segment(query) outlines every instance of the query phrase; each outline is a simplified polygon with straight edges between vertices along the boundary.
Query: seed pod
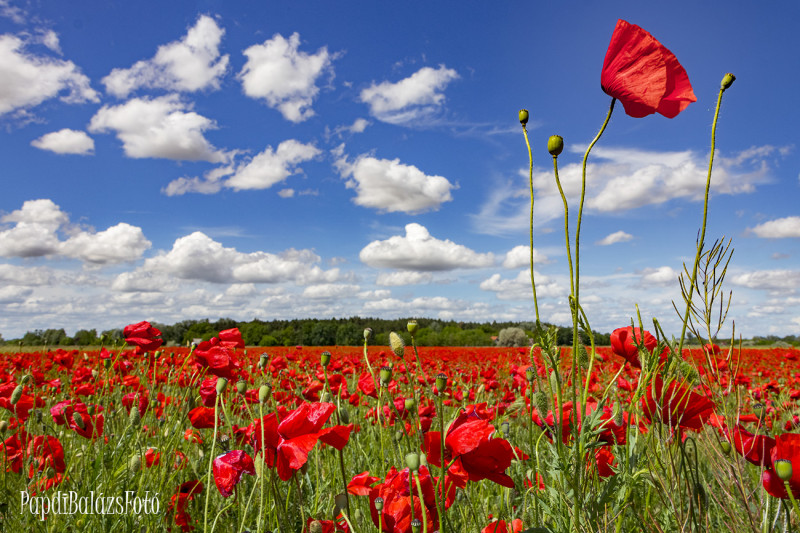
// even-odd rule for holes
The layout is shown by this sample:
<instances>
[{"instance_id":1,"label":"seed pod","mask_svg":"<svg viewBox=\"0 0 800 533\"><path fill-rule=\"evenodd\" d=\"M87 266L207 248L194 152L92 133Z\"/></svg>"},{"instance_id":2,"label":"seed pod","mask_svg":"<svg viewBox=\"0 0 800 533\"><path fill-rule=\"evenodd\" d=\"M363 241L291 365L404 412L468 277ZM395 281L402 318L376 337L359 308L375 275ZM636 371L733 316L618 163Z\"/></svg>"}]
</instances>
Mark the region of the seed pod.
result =
<instances>
[{"instance_id":1,"label":"seed pod","mask_svg":"<svg viewBox=\"0 0 800 533\"><path fill-rule=\"evenodd\" d=\"M376 510L380 512L383 508L384 504L384 499L380 496L375 498L374 503L373 501Z\"/></svg>"},{"instance_id":2,"label":"seed pod","mask_svg":"<svg viewBox=\"0 0 800 533\"><path fill-rule=\"evenodd\" d=\"M269 398L271 394L271 387L268 383L259 387L259 402L262 404L266 403Z\"/></svg>"},{"instance_id":3,"label":"seed pod","mask_svg":"<svg viewBox=\"0 0 800 533\"><path fill-rule=\"evenodd\" d=\"M419 455L413 452L405 455L405 462L410 471L416 473L419 469L420 464Z\"/></svg>"},{"instance_id":4,"label":"seed pod","mask_svg":"<svg viewBox=\"0 0 800 533\"><path fill-rule=\"evenodd\" d=\"M405 344L402 338L395 332L390 332L389 337L390 346L394 354L399 358L403 358L405 351Z\"/></svg>"},{"instance_id":5,"label":"seed pod","mask_svg":"<svg viewBox=\"0 0 800 533\"><path fill-rule=\"evenodd\" d=\"M503 434L504 438L508 439L510 434L510 423L507 421L505 421L501 423L501 431Z\"/></svg>"},{"instance_id":6,"label":"seed pod","mask_svg":"<svg viewBox=\"0 0 800 533\"><path fill-rule=\"evenodd\" d=\"M0 434L6 433L4 432L7 431L8 427L8 423L6 420L2 420L1 422L0 420Z\"/></svg>"},{"instance_id":7,"label":"seed pod","mask_svg":"<svg viewBox=\"0 0 800 533\"><path fill-rule=\"evenodd\" d=\"M317 520L313 520L309 525L308 529L309 533L321 533L323 532L323 528L322 524L318 521Z\"/></svg>"},{"instance_id":8,"label":"seed pod","mask_svg":"<svg viewBox=\"0 0 800 533\"><path fill-rule=\"evenodd\" d=\"M410 411L415 407L416 403L414 398L406 398L404 402L404 406L405 410Z\"/></svg>"},{"instance_id":9,"label":"seed pod","mask_svg":"<svg viewBox=\"0 0 800 533\"><path fill-rule=\"evenodd\" d=\"M347 508L348 501L348 497L346 493L340 493L335 496L334 501L335 505L338 510L342 510Z\"/></svg>"},{"instance_id":10,"label":"seed pod","mask_svg":"<svg viewBox=\"0 0 800 533\"><path fill-rule=\"evenodd\" d=\"M529 119L529 114L528 110L524 109L520 109L518 114L519 120L522 125L526 125Z\"/></svg>"},{"instance_id":11,"label":"seed pod","mask_svg":"<svg viewBox=\"0 0 800 533\"><path fill-rule=\"evenodd\" d=\"M323 351L320 355L320 359L321 365L323 368L327 368L331 360L331 352L327 351Z\"/></svg>"},{"instance_id":12,"label":"seed pod","mask_svg":"<svg viewBox=\"0 0 800 533\"><path fill-rule=\"evenodd\" d=\"M363 332L363 336L365 341L369 340L369 339L372 335L373 331L372 329L368 327L369 328L365 328Z\"/></svg>"},{"instance_id":13,"label":"seed pod","mask_svg":"<svg viewBox=\"0 0 800 533\"><path fill-rule=\"evenodd\" d=\"M413 339L418 329L418 325L417 320L409 320L407 324L407 329Z\"/></svg>"},{"instance_id":14,"label":"seed pod","mask_svg":"<svg viewBox=\"0 0 800 533\"><path fill-rule=\"evenodd\" d=\"M418 533L421 531L422 523L418 518L415 518L415 519L411 521L412 532L414 533Z\"/></svg>"},{"instance_id":15,"label":"seed pod","mask_svg":"<svg viewBox=\"0 0 800 533\"><path fill-rule=\"evenodd\" d=\"M730 453L732 448L730 443L727 441L721 441L720 444L721 449L724 454L727 455Z\"/></svg>"},{"instance_id":16,"label":"seed pod","mask_svg":"<svg viewBox=\"0 0 800 533\"><path fill-rule=\"evenodd\" d=\"M392 368L389 366L383 366L380 370L380 381L382 385L387 386L391 382L392 378Z\"/></svg>"},{"instance_id":17,"label":"seed pod","mask_svg":"<svg viewBox=\"0 0 800 533\"><path fill-rule=\"evenodd\" d=\"M422 454L421 452L419 456L420 460L420 466L423 466L428 467L427 454L423 452Z\"/></svg>"},{"instance_id":18,"label":"seed pod","mask_svg":"<svg viewBox=\"0 0 800 533\"><path fill-rule=\"evenodd\" d=\"M435 383L438 393L442 393L447 386L447 375L444 373L439 373L436 377Z\"/></svg>"},{"instance_id":19,"label":"seed pod","mask_svg":"<svg viewBox=\"0 0 800 533\"><path fill-rule=\"evenodd\" d=\"M236 385L237 393L241 395L245 394L247 390L247 382L242 379L241 379L239 380L238 380Z\"/></svg>"},{"instance_id":20,"label":"seed pod","mask_svg":"<svg viewBox=\"0 0 800 533\"><path fill-rule=\"evenodd\" d=\"M562 152L564 147L563 138L557 135L549 136L547 148L550 154L556 157Z\"/></svg>"},{"instance_id":21,"label":"seed pod","mask_svg":"<svg viewBox=\"0 0 800 533\"><path fill-rule=\"evenodd\" d=\"M785 481L789 481L792 477L793 471L792 464L791 460L783 459L777 459L774 463L775 472L781 480Z\"/></svg>"},{"instance_id":22,"label":"seed pod","mask_svg":"<svg viewBox=\"0 0 800 533\"><path fill-rule=\"evenodd\" d=\"M721 87L723 90L727 90L732 84L735 81L736 77L731 73L726 73L723 78L721 83Z\"/></svg>"},{"instance_id":23,"label":"seed pod","mask_svg":"<svg viewBox=\"0 0 800 533\"><path fill-rule=\"evenodd\" d=\"M331 403L332 401L332 396L330 392L329 391L325 391L322 395L320 399L321 404L322 403Z\"/></svg>"},{"instance_id":24,"label":"seed pod","mask_svg":"<svg viewBox=\"0 0 800 533\"><path fill-rule=\"evenodd\" d=\"M216 382L216 391L218 395L221 395L224 391L227 385L228 381L226 378L222 377L218 377L217 381Z\"/></svg>"}]
</instances>

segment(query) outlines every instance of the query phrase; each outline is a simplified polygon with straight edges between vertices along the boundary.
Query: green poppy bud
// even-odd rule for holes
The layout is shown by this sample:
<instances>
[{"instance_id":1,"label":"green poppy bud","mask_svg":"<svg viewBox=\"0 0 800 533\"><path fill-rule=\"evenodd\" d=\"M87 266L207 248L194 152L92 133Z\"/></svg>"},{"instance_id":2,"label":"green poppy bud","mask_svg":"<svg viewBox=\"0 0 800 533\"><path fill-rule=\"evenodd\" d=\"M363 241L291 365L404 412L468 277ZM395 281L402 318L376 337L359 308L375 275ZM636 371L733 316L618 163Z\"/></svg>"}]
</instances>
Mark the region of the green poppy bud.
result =
<instances>
[{"instance_id":1,"label":"green poppy bud","mask_svg":"<svg viewBox=\"0 0 800 533\"><path fill-rule=\"evenodd\" d=\"M414 337L418 329L418 324L416 320L409 320L407 324L407 329L410 334L411 334L412 338Z\"/></svg>"},{"instance_id":2,"label":"green poppy bud","mask_svg":"<svg viewBox=\"0 0 800 533\"><path fill-rule=\"evenodd\" d=\"M721 441L720 444L721 449L724 454L727 455L730 453L732 448L730 443L727 441Z\"/></svg>"},{"instance_id":3,"label":"green poppy bud","mask_svg":"<svg viewBox=\"0 0 800 533\"><path fill-rule=\"evenodd\" d=\"M0 420L0 434L2 434L6 432L8 428L8 423L6 420L2 420L1 422Z\"/></svg>"},{"instance_id":4,"label":"green poppy bud","mask_svg":"<svg viewBox=\"0 0 800 533\"><path fill-rule=\"evenodd\" d=\"M136 473L141 469L142 461L140 455L135 455L130 458L129 464L129 469L131 473Z\"/></svg>"},{"instance_id":5,"label":"green poppy bud","mask_svg":"<svg viewBox=\"0 0 800 533\"><path fill-rule=\"evenodd\" d=\"M789 481L792 477L793 470L791 461L784 459L777 459L774 463L774 468L777 475L784 481Z\"/></svg>"},{"instance_id":6,"label":"green poppy bud","mask_svg":"<svg viewBox=\"0 0 800 533\"><path fill-rule=\"evenodd\" d=\"M381 497L376 497L373 503L374 503L375 509L380 512L383 508L384 504L384 499Z\"/></svg>"},{"instance_id":7,"label":"green poppy bud","mask_svg":"<svg viewBox=\"0 0 800 533\"><path fill-rule=\"evenodd\" d=\"M46 469L45 473L47 478L51 478L55 477L56 473L55 469L51 466L50 466Z\"/></svg>"},{"instance_id":8,"label":"green poppy bud","mask_svg":"<svg viewBox=\"0 0 800 533\"><path fill-rule=\"evenodd\" d=\"M425 453L420 453L420 466L423 466L428 467L427 456Z\"/></svg>"},{"instance_id":9,"label":"green poppy bud","mask_svg":"<svg viewBox=\"0 0 800 533\"><path fill-rule=\"evenodd\" d=\"M501 431L504 437L504 438L508 439L510 434L510 423L507 421L505 421L501 423Z\"/></svg>"},{"instance_id":10,"label":"green poppy bud","mask_svg":"<svg viewBox=\"0 0 800 533\"><path fill-rule=\"evenodd\" d=\"M390 346L394 354L399 358L403 358L405 351L405 344L402 338L395 332L390 332L389 337Z\"/></svg>"},{"instance_id":11,"label":"green poppy bud","mask_svg":"<svg viewBox=\"0 0 800 533\"><path fill-rule=\"evenodd\" d=\"M555 157L557 157L563 150L564 145L562 136L554 135L549 137L547 148L549 153Z\"/></svg>"},{"instance_id":12,"label":"green poppy bud","mask_svg":"<svg viewBox=\"0 0 800 533\"><path fill-rule=\"evenodd\" d=\"M419 455L413 452L405 455L405 462L410 471L416 473L419 469L420 464Z\"/></svg>"},{"instance_id":13,"label":"green poppy bud","mask_svg":"<svg viewBox=\"0 0 800 533\"><path fill-rule=\"evenodd\" d=\"M245 394L247 390L247 382L241 379L239 380L238 380L236 385L237 393L241 395Z\"/></svg>"},{"instance_id":14,"label":"green poppy bud","mask_svg":"<svg viewBox=\"0 0 800 533\"><path fill-rule=\"evenodd\" d=\"M73 419L75 423L81 430L85 430L86 426L84 421L80 413L74 411L73 415Z\"/></svg>"},{"instance_id":15,"label":"green poppy bud","mask_svg":"<svg viewBox=\"0 0 800 533\"><path fill-rule=\"evenodd\" d=\"M24 385L28 383L30 381L31 377L28 373L21 378L19 383L20 385Z\"/></svg>"},{"instance_id":16,"label":"green poppy bud","mask_svg":"<svg viewBox=\"0 0 800 533\"><path fill-rule=\"evenodd\" d=\"M529 114L528 110L524 109L520 109L518 114L519 116L519 120L522 125L526 125L529 119Z\"/></svg>"},{"instance_id":17,"label":"green poppy bud","mask_svg":"<svg viewBox=\"0 0 800 533\"><path fill-rule=\"evenodd\" d=\"M345 425L350 423L350 420L349 411L343 407L338 409L340 423L345 424Z\"/></svg>"},{"instance_id":18,"label":"green poppy bud","mask_svg":"<svg viewBox=\"0 0 800 533\"><path fill-rule=\"evenodd\" d=\"M222 377L218 377L217 381L216 382L216 391L218 395L221 395L224 391L227 385L228 381L226 378Z\"/></svg>"},{"instance_id":19,"label":"green poppy bud","mask_svg":"<svg viewBox=\"0 0 800 533\"><path fill-rule=\"evenodd\" d=\"M19 400L20 400L23 393L23 386L24 385L20 384L15 387L15 388L12 393L10 399L10 404L14 407Z\"/></svg>"},{"instance_id":20,"label":"green poppy bud","mask_svg":"<svg viewBox=\"0 0 800 533\"><path fill-rule=\"evenodd\" d=\"M735 81L736 77L731 73L726 73L723 78L721 83L721 87L723 90L727 90L732 84Z\"/></svg>"},{"instance_id":21,"label":"green poppy bud","mask_svg":"<svg viewBox=\"0 0 800 533\"><path fill-rule=\"evenodd\" d=\"M535 380L536 376L536 368L533 366L529 366L526 370L526 380L530 383L531 383Z\"/></svg>"},{"instance_id":22,"label":"green poppy bud","mask_svg":"<svg viewBox=\"0 0 800 533\"><path fill-rule=\"evenodd\" d=\"M320 355L320 361L321 365L323 368L327 368L331 360L331 352L327 351L323 351Z\"/></svg>"},{"instance_id":23,"label":"green poppy bud","mask_svg":"<svg viewBox=\"0 0 800 533\"><path fill-rule=\"evenodd\" d=\"M259 402L263 404L267 401L270 396L271 392L271 385L266 384L259 387Z\"/></svg>"},{"instance_id":24,"label":"green poppy bud","mask_svg":"<svg viewBox=\"0 0 800 533\"><path fill-rule=\"evenodd\" d=\"M332 401L332 396L330 392L329 391L325 391L322 395L320 399L321 404L322 403L331 403Z\"/></svg>"},{"instance_id":25,"label":"green poppy bud","mask_svg":"<svg viewBox=\"0 0 800 533\"><path fill-rule=\"evenodd\" d=\"M549 404L547 396L543 391L538 391L533 394L532 403L536 408L538 412L540 417L545 417L549 411Z\"/></svg>"},{"instance_id":26,"label":"green poppy bud","mask_svg":"<svg viewBox=\"0 0 800 533\"><path fill-rule=\"evenodd\" d=\"M105 369L109 369L111 366L111 360L110 358L108 359L104 359L103 361L103 365Z\"/></svg>"},{"instance_id":27,"label":"green poppy bud","mask_svg":"<svg viewBox=\"0 0 800 533\"><path fill-rule=\"evenodd\" d=\"M404 402L404 404L405 410L409 411L413 409L416 403L414 398L406 398Z\"/></svg>"},{"instance_id":28,"label":"green poppy bud","mask_svg":"<svg viewBox=\"0 0 800 533\"><path fill-rule=\"evenodd\" d=\"M141 421L141 414L138 409L137 405L132 405L129 415L129 422L132 427L137 427Z\"/></svg>"},{"instance_id":29,"label":"green poppy bud","mask_svg":"<svg viewBox=\"0 0 800 533\"><path fill-rule=\"evenodd\" d=\"M91 404L87 406L87 414L91 415L89 416L94 416L96 412L96 406Z\"/></svg>"},{"instance_id":30,"label":"green poppy bud","mask_svg":"<svg viewBox=\"0 0 800 533\"><path fill-rule=\"evenodd\" d=\"M363 334L364 340L367 341L372 335L373 331L370 327L364 329Z\"/></svg>"},{"instance_id":31,"label":"green poppy bud","mask_svg":"<svg viewBox=\"0 0 800 533\"><path fill-rule=\"evenodd\" d=\"M757 403L753 405L753 411L755 415L759 417L759 419L763 421L764 418L766 414L766 410L764 404L760 403Z\"/></svg>"}]
</instances>

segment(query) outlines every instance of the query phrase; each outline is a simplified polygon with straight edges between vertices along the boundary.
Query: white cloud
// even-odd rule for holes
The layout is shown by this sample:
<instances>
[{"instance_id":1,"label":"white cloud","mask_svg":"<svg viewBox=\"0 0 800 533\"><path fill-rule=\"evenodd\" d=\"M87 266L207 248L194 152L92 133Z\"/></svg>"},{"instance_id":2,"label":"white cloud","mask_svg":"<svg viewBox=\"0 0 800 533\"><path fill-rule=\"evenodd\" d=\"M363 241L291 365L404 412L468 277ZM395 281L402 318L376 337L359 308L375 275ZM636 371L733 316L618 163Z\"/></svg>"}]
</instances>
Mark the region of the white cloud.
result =
<instances>
[{"instance_id":1,"label":"white cloud","mask_svg":"<svg viewBox=\"0 0 800 533\"><path fill-rule=\"evenodd\" d=\"M380 159L366 155L361 155L352 163L348 162L346 156L340 157L335 164L343 178L347 179L346 188L355 189L357 194L353 201L360 206L374 208L388 212L403 212L411 214L437 209L444 202L453 200L450 191L457 187L443 176L428 176L415 166L400 163L399 159L392 160Z\"/></svg>"},{"instance_id":2,"label":"white cloud","mask_svg":"<svg viewBox=\"0 0 800 533\"><path fill-rule=\"evenodd\" d=\"M210 238L202 232L194 232L175 241L171 250L145 260L144 265L140 270L144 272L167 274L176 278L186 280L205 281L215 283L275 283L291 281L301 285L317 283L331 283L337 281L341 276L338 269L322 270L317 264L321 259L310 250L287 250L279 254L260 252L245 253L226 247Z\"/></svg>"},{"instance_id":3,"label":"white cloud","mask_svg":"<svg viewBox=\"0 0 800 533\"><path fill-rule=\"evenodd\" d=\"M161 158L177 160L206 161L217 163L226 161L229 156L214 148L204 136L205 131L217 127L213 121L192 111L190 105L182 102L177 95L168 95L152 99L135 98L117 106L104 106L92 117L89 127L90 132L103 132L114 131L122 143L126 156L133 158Z\"/></svg>"},{"instance_id":4,"label":"white cloud","mask_svg":"<svg viewBox=\"0 0 800 533\"><path fill-rule=\"evenodd\" d=\"M376 268L393 268L416 271L440 271L461 268L480 268L494 265L494 257L492 253L481 254L449 240L439 240L432 237L426 228L416 223L411 223L405 226L406 236L394 236L382 241L373 241L361 250L359 257L363 263Z\"/></svg>"},{"instance_id":5,"label":"white cloud","mask_svg":"<svg viewBox=\"0 0 800 533\"><path fill-rule=\"evenodd\" d=\"M707 155L688 150L679 152L657 152L626 148L597 148L592 151L587 169L588 178L585 204L586 212L617 214L633 209L661 204L678 198L699 203L704 197L707 169ZM488 234L503 234L526 228L529 222L530 199L528 183L529 171L527 167L519 170L519 181L495 184L478 213L472 216L474 230ZM745 194L754 192L757 186L770 180L771 157L782 158L785 151L778 147L762 146L725 156L720 154L716 157L711 187L712 194ZM551 171L534 171L534 224L543 224L555 219L563 218L563 204ZM581 162L559 165L559 177L571 210L576 208L580 196L581 174ZM585 147L572 147L574 152Z\"/></svg>"},{"instance_id":6,"label":"white cloud","mask_svg":"<svg viewBox=\"0 0 800 533\"><path fill-rule=\"evenodd\" d=\"M519 245L508 251L502 264L504 268L514 269L530 265L530 245ZM534 264L547 264L551 262L548 257L535 248L533 249L534 260Z\"/></svg>"},{"instance_id":7,"label":"white cloud","mask_svg":"<svg viewBox=\"0 0 800 533\"><path fill-rule=\"evenodd\" d=\"M254 45L246 49L243 54L249 58L237 77L241 82L246 95L255 99L264 99L269 106L278 110L286 119L296 123L309 118L315 114L310 107L320 90L316 84L318 78L331 68L332 57L328 52L326 47L320 48L314 55L299 51L300 38L298 33L294 33L288 40L279 34L259 45Z\"/></svg>"},{"instance_id":8,"label":"white cloud","mask_svg":"<svg viewBox=\"0 0 800 533\"><path fill-rule=\"evenodd\" d=\"M398 271L396 272L383 272L379 273L376 279L376 285L383 286L400 286L420 284L426 284L432 282L432 276L430 272L406 271Z\"/></svg>"},{"instance_id":9,"label":"white cloud","mask_svg":"<svg viewBox=\"0 0 800 533\"><path fill-rule=\"evenodd\" d=\"M298 172L297 165L316 157L322 152L311 144L307 144L291 139L282 142L274 151L270 146L247 162L239 165L233 175L225 181L224 186L235 190L258 189L268 188L287 179L291 175Z\"/></svg>"},{"instance_id":10,"label":"white cloud","mask_svg":"<svg viewBox=\"0 0 800 533\"><path fill-rule=\"evenodd\" d=\"M489 278L480 283L479 287L482 290L496 293L497 298L503 300L528 300L532 301L533 292L531 283L530 268L519 272L515 278L511 279L503 279L500 274L494 274ZM548 277L534 270L534 281L536 285L536 289L537 299L551 297L562 297L566 295L566 291L556 282Z\"/></svg>"},{"instance_id":11,"label":"white cloud","mask_svg":"<svg viewBox=\"0 0 800 533\"><path fill-rule=\"evenodd\" d=\"M643 284L648 285L652 284L661 285L669 285L673 284L677 285L680 272L677 271L668 266L664 266L656 268L647 268L642 271L641 280Z\"/></svg>"},{"instance_id":12,"label":"white cloud","mask_svg":"<svg viewBox=\"0 0 800 533\"><path fill-rule=\"evenodd\" d=\"M2 223L14 223L13 227L0 231L0 256L17 257L59 256L81 260L88 266L95 266L133 261L139 258L152 244L145 238L141 229L122 222L100 232L81 230L70 225L68 216L52 200L46 199L25 201L22 208L2 217ZM59 238L59 232L70 235L64 241Z\"/></svg>"},{"instance_id":13,"label":"white cloud","mask_svg":"<svg viewBox=\"0 0 800 533\"><path fill-rule=\"evenodd\" d=\"M229 58L227 54L220 57L219 46L225 31L210 17L202 14L195 24L182 39L159 47L155 56L151 59L139 61L127 69L115 69L102 80L107 92L121 98L125 98L132 92L140 88L156 88L172 91L191 92L209 88L218 90L222 78L227 70Z\"/></svg>"},{"instance_id":14,"label":"white cloud","mask_svg":"<svg viewBox=\"0 0 800 533\"><path fill-rule=\"evenodd\" d=\"M765 222L754 227L749 230L756 234L759 238L796 238L800 237L800 216L790 216Z\"/></svg>"},{"instance_id":15,"label":"white cloud","mask_svg":"<svg viewBox=\"0 0 800 533\"><path fill-rule=\"evenodd\" d=\"M0 287L0 304L20 303L25 301L33 293L33 289L25 287L5 286Z\"/></svg>"},{"instance_id":16,"label":"white cloud","mask_svg":"<svg viewBox=\"0 0 800 533\"><path fill-rule=\"evenodd\" d=\"M51 151L58 154L69 154L86 155L94 153L94 140L84 132L65 128L58 131L46 134L32 141L31 145L39 149Z\"/></svg>"},{"instance_id":17,"label":"white cloud","mask_svg":"<svg viewBox=\"0 0 800 533\"><path fill-rule=\"evenodd\" d=\"M616 232L615 232L608 235L595 243L598 245L605 246L623 242L629 241L633 239L633 235L627 233L621 230Z\"/></svg>"},{"instance_id":18,"label":"white cloud","mask_svg":"<svg viewBox=\"0 0 800 533\"><path fill-rule=\"evenodd\" d=\"M793 291L796 287L800 286L800 271L794 270L757 270L736 275L732 277L731 282L735 285L756 289L784 291L786 293Z\"/></svg>"},{"instance_id":19,"label":"white cloud","mask_svg":"<svg viewBox=\"0 0 800 533\"><path fill-rule=\"evenodd\" d=\"M369 87L362 90L360 94L360 100L369 105L371 114L379 120L394 124L405 124L433 114L441 108L445 99L443 91L449 83L459 77L456 71L440 65L438 69L424 67L407 78L394 83L386 81L379 84L374 83Z\"/></svg>"},{"instance_id":20,"label":"white cloud","mask_svg":"<svg viewBox=\"0 0 800 533\"><path fill-rule=\"evenodd\" d=\"M282 198L291 198L295 196L295 190L290 188L286 188L279 191L278 190L278 195Z\"/></svg>"},{"instance_id":21,"label":"white cloud","mask_svg":"<svg viewBox=\"0 0 800 533\"><path fill-rule=\"evenodd\" d=\"M15 35L0 35L0 79L4 80L0 86L0 115L19 109L33 107L60 94L60 100L67 103L99 102L98 94L90 87L89 80L74 63L49 57L30 54L25 51L23 41Z\"/></svg>"},{"instance_id":22,"label":"white cloud","mask_svg":"<svg viewBox=\"0 0 800 533\"><path fill-rule=\"evenodd\" d=\"M359 285L341 284L319 284L306 287L303 291L302 296L306 298L316 299L347 298L352 298L360 289Z\"/></svg>"}]
</instances>

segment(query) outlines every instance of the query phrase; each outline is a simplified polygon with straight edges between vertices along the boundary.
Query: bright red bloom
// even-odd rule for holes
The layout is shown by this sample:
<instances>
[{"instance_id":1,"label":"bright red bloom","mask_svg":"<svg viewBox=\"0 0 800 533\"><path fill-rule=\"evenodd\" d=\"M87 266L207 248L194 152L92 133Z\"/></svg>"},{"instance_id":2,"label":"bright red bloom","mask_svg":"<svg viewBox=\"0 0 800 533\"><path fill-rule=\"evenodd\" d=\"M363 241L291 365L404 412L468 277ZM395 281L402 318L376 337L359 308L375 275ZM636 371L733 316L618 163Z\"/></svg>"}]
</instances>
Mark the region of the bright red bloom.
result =
<instances>
[{"instance_id":1,"label":"bright red bloom","mask_svg":"<svg viewBox=\"0 0 800 533\"><path fill-rule=\"evenodd\" d=\"M522 520L518 519L514 519L509 523L503 520L499 520L492 522L482 529L480 533L518 533L522 532L524 528Z\"/></svg>"},{"instance_id":2,"label":"bright red bloom","mask_svg":"<svg viewBox=\"0 0 800 533\"><path fill-rule=\"evenodd\" d=\"M368 470L354 476L348 484L347 487L348 493L355 495L363 496L368 495L371 490L373 485L381 479L375 476L370 476Z\"/></svg>"},{"instance_id":3,"label":"bright red bloom","mask_svg":"<svg viewBox=\"0 0 800 533\"><path fill-rule=\"evenodd\" d=\"M389 533L411 533L411 510L410 473L408 468L398 472L393 466L386 475L384 482L372 489L369 494L371 515L374 525L379 525L379 512L375 507L375 499L381 497L384 501L383 507L380 512L383 531ZM437 480L430 475L427 467L423 466L418 469L418 474L427 516L427 531L436 531L439 527L439 519L435 501L434 485ZM422 521L422 505L417 493L416 483L414 483L413 503L414 517ZM455 487L448 484L450 490L446 493L445 504L446 508L450 507L455 498Z\"/></svg>"},{"instance_id":4,"label":"bright red bloom","mask_svg":"<svg viewBox=\"0 0 800 533\"><path fill-rule=\"evenodd\" d=\"M724 428L723 433L733 445L736 451L749 462L758 466L769 466L771 463L770 453L777 443L774 438L764 435L750 433L742 427L738 425L731 430Z\"/></svg>"},{"instance_id":5,"label":"bright red bloom","mask_svg":"<svg viewBox=\"0 0 800 533\"><path fill-rule=\"evenodd\" d=\"M495 430L493 426L483 419L473 409L472 413L462 413L451 425L445 438L445 460L447 464L456 459L448 471L457 487L465 488L467 481L477 481L488 479L508 488L514 488L514 481L504 472L510 465L513 458L513 451L510 444L504 439L491 437ZM441 434L435 430L425 434L424 447L430 464L438 466L442 465L441 448Z\"/></svg>"},{"instance_id":6,"label":"bright red bloom","mask_svg":"<svg viewBox=\"0 0 800 533\"><path fill-rule=\"evenodd\" d=\"M224 330L219 332L218 336L221 346L232 348L238 348L245 349L245 344L238 328Z\"/></svg>"},{"instance_id":7,"label":"bright red bloom","mask_svg":"<svg viewBox=\"0 0 800 533\"><path fill-rule=\"evenodd\" d=\"M232 494L234 488L239 482L243 473L247 473L251 475L255 475L255 470L253 459L248 454L241 450L234 450L217 457L213 460L213 472L215 483L222 496L226 498Z\"/></svg>"},{"instance_id":8,"label":"bright red bloom","mask_svg":"<svg viewBox=\"0 0 800 533\"><path fill-rule=\"evenodd\" d=\"M67 421L70 428L83 437L89 439L95 439L103 435L104 419L103 414L98 414L94 416L76 411L72 417ZM80 417L82 421L82 425L78 423L75 418L76 416Z\"/></svg>"},{"instance_id":9,"label":"bright red bloom","mask_svg":"<svg viewBox=\"0 0 800 533\"><path fill-rule=\"evenodd\" d=\"M142 322L126 326L123 331L123 335L126 341L129 345L133 345L137 347L136 352L140 354L157 350L163 343L160 330L154 327L147 321Z\"/></svg>"},{"instance_id":10,"label":"bright red bloom","mask_svg":"<svg viewBox=\"0 0 800 533\"><path fill-rule=\"evenodd\" d=\"M215 408L200 407L196 407L189 412L188 415L190 421L193 427L197 429L210 428L214 428L215 422Z\"/></svg>"},{"instance_id":11,"label":"bright red bloom","mask_svg":"<svg viewBox=\"0 0 800 533\"><path fill-rule=\"evenodd\" d=\"M269 467L277 466L278 475L285 482L306 463L309 453L319 440L341 450L347 442L352 426L336 426L326 429L322 428L336 409L333 403L318 403L312 404L304 403L278 422L276 413L272 413L255 422L253 434L253 445L255 454L263 450L263 459ZM262 426L264 439L262 445Z\"/></svg>"},{"instance_id":12,"label":"bright red bloom","mask_svg":"<svg viewBox=\"0 0 800 533\"><path fill-rule=\"evenodd\" d=\"M708 420L714 412L715 406L713 402L703 395L693 392L687 387L676 381L672 381L665 387L661 378L656 376L654 384L648 384L646 397L642 399L642 406L645 416L671 426L687 428L699 431Z\"/></svg>"},{"instance_id":13,"label":"bright red bloom","mask_svg":"<svg viewBox=\"0 0 800 533\"><path fill-rule=\"evenodd\" d=\"M657 112L668 118L674 118L692 102L696 101L688 76L674 55L650 34L639 26L631 24L623 20L618 20L605 57L601 78L601 86L604 92L621 101L627 114L637 119Z\"/></svg>"},{"instance_id":14,"label":"bright red bloom","mask_svg":"<svg viewBox=\"0 0 800 533\"><path fill-rule=\"evenodd\" d=\"M192 517L186 510L189 501L193 500L196 495L202 492L203 488L203 483L197 480L189 481L182 484L176 489L176 493L171 497L169 505L164 519L169 519L170 516L174 516L175 524L179 526L183 532L194 530Z\"/></svg>"},{"instance_id":15,"label":"bright red bloom","mask_svg":"<svg viewBox=\"0 0 800 533\"><path fill-rule=\"evenodd\" d=\"M618 328L611 333L610 340L613 353L622 357L628 361L634 367L641 368L637 343L642 343L642 336L639 328L628 327ZM657 347L657 340L650 332L644 331L644 345L647 351L651 352ZM662 357L662 362L666 357L666 350ZM636 343L633 341L635 336Z\"/></svg>"},{"instance_id":16,"label":"bright red bloom","mask_svg":"<svg viewBox=\"0 0 800 533\"><path fill-rule=\"evenodd\" d=\"M63 447L58 439L53 436L34 436L28 443L27 455L33 458L29 471L29 477L33 477L35 472L45 472L47 468L52 466L56 473L63 473L66 469Z\"/></svg>"},{"instance_id":17,"label":"bright red bloom","mask_svg":"<svg viewBox=\"0 0 800 533\"><path fill-rule=\"evenodd\" d=\"M762 473L762 484L769 494L775 497L785 499L789 498L784 482L777 474L774 470L775 466L775 462L779 460L790 461L792 465L792 475L788 482L792 494L796 499L800 494L800 434L786 433L775 437L775 445L770 451L768 468Z\"/></svg>"}]
</instances>

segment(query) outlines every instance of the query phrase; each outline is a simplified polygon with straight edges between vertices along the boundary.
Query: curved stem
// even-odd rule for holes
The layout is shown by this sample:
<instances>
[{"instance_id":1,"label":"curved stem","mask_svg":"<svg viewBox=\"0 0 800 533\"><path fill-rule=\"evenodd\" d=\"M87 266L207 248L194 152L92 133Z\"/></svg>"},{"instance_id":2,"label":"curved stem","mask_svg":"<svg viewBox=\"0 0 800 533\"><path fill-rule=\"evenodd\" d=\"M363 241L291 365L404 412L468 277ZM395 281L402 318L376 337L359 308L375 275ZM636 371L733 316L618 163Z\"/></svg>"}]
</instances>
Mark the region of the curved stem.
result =
<instances>
[{"instance_id":1,"label":"curved stem","mask_svg":"<svg viewBox=\"0 0 800 533\"><path fill-rule=\"evenodd\" d=\"M704 200L703 215L701 230L697 245L697 249L692 273L692 277L689 286L689 293L687 298L680 340L678 348L678 355L682 354L682 349L685 337L691 306L694 288L696 282L698 267L703 248L707 221L709 195L713 163L715 151L715 146L716 130L722 98L725 88L721 87L719 91L712 127L710 152Z\"/></svg>"},{"instance_id":2,"label":"curved stem","mask_svg":"<svg viewBox=\"0 0 800 533\"><path fill-rule=\"evenodd\" d=\"M533 164L532 151L528 136L527 130L524 123L522 126L525 139L528 150L529 160L529 186L531 202L529 222L530 220L529 230L530 262L530 274L536 318L537 330L540 323L540 319L534 279L534 259L533 236L534 197L533 184Z\"/></svg>"}]
</instances>

